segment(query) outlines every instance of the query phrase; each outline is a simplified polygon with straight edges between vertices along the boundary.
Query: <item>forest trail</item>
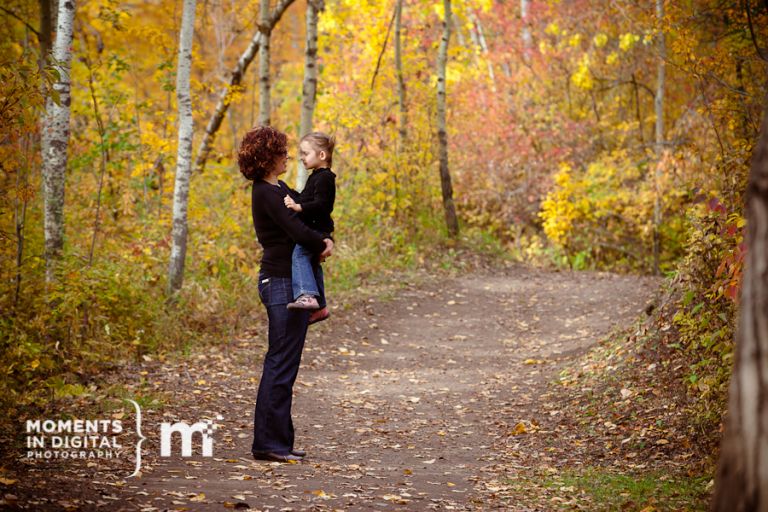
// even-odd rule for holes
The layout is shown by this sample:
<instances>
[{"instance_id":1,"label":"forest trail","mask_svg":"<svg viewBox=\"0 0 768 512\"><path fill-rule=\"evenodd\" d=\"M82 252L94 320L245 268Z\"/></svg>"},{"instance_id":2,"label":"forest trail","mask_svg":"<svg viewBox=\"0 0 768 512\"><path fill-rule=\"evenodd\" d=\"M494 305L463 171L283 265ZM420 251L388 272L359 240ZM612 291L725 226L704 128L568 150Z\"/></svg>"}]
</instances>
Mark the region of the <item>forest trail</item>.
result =
<instances>
[{"instance_id":1,"label":"forest trail","mask_svg":"<svg viewBox=\"0 0 768 512\"><path fill-rule=\"evenodd\" d=\"M160 459L156 439L146 442L143 477L116 482L98 478L92 485L102 497L89 500L93 506L113 510L220 510L224 507L258 510L454 510L483 509L528 510L500 498L494 491L516 466L509 455L513 448L523 451L513 430L532 429L531 421L550 414L542 408L542 396L561 368L615 329L628 326L639 315L657 287L654 279L598 273L548 272L518 267L451 279L434 278L418 285L407 283L391 297L379 297L333 313L332 319L310 328L300 374L295 387L294 418L297 446L310 452L304 463L293 464L258 462L249 458L253 409L266 337L261 331L178 364L157 365L147 377L170 397L162 415L147 411L143 431L157 434L159 421L197 421L223 415L215 434L214 457L183 458ZM555 464L547 455L537 463Z\"/></svg>"}]
</instances>

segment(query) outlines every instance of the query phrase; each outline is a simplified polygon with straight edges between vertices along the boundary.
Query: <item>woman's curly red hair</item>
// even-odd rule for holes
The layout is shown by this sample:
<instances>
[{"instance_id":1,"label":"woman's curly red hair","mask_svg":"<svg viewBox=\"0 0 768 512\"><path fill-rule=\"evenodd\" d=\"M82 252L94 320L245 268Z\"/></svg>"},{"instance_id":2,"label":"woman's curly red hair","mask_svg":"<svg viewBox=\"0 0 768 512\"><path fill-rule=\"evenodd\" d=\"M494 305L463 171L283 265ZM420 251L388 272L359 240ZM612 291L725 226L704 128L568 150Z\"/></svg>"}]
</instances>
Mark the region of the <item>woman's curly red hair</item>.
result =
<instances>
[{"instance_id":1,"label":"woman's curly red hair","mask_svg":"<svg viewBox=\"0 0 768 512\"><path fill-rule=\"evenodd\" d=\"M248 131L243 138L238 153L238 164L241 172L246 179L253 180L261 179L273 169L280 158L284 158L287 154L287 135L270 126L259 126Z\"/></svg>"}]
</instances>

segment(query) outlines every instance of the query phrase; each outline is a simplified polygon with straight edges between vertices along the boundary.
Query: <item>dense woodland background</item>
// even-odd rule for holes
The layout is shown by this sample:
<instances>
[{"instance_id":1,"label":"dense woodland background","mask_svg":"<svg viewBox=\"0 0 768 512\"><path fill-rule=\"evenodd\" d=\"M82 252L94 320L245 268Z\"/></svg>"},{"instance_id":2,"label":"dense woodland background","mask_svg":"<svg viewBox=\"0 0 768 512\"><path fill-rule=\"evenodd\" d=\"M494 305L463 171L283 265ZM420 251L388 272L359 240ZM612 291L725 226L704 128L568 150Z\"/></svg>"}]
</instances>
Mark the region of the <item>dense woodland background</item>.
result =
<instances>
[{"instance_id":1,"label":"dense woodland background","mask_svg":"<svg viewBox=\"0 0 768 512\"><path fill-rule=\"evenodd\" d=\"M452 5L446 77L448 162L460 229L456 237L446 228L439 171L437 68L445 2L327 0L319 11L315 128L335 134L338 141L334 164L339 191L335 215L339 245L326 271L332 294L402 269L425 266L461 269L465 251L478 251L540 265L667 275L666 305L672 309L679 350L687 364L686 382L700 428L718 431L731 364L734 326L743 261L744 191L765 97L768 8L764 2L700 0L681 2L456 0ZM64 209L64 250L54 274L46 279L40 129L47 101L55 101L56 64L40 58L47 53L57 6L44 1L10 0L0 8L0 124L0 284L1 402L9 412L88 392L87 377L124 359L153 358L207 340L222 340L246 326L257 313L256 282L259 254L251 223L249 187L236 168L235 149L244 132L261 121L267 102L270 123L299 140L304 73L306 1L290 2L271 32L270 95L259 97L259 65L252 64L228 97L228 108L204 169L193 171L190 184L188 245L183 285L170 301L167 292L178 133L176 87L182 1L127 2L92 0L77 1L72 45L71 116ZM197 1L191 63L191 100L194 124L193 155L238 59L257 32L262 5L256 0ZM296 168L285 179L296 184Z\"/></svg>"}]
</instances>

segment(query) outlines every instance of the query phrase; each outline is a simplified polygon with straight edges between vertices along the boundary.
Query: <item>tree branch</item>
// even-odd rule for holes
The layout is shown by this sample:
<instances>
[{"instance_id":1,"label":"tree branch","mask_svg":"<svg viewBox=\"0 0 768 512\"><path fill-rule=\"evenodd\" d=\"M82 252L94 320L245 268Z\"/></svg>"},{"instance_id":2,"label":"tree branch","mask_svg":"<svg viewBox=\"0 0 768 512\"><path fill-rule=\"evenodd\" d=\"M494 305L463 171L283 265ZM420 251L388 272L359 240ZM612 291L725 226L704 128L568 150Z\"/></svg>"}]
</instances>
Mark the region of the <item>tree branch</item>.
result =
<instances>
[{"instance_id":1,"label":"tree branch","mask_svg":"<svg viewBox=\"0 0 768 512\"><path fill-rule=\"evenodd\" d=\"M18 15L12 11L4 7L0 6L0 9L12 17L16 19L25 25L27 29L34 33L39 42L41 37L40 32L33 27L27 22Z\"/></svg>"},{"instance_id":2,"label":"tree branch","mask_svg":"<svg viewBox=\"0 0 768 512\"><path fill-rule=\"evenodd\" d=\"M379 71L381 62L383 55L386 50L387 45L391 30L395 20L397 12L397 3L390 21L382 48L379 54L376 66L371 82L371 90L373 90L375 81Z\"/></svg>"},{"instance_id":3,"label":"tree branch","mask_svg":"<svg viewBox=\"0 0 768 512\"><path fill-rule=\"evenodd\" d=\"M759 46L756 37L753 26L751 11L749 4L749 0L744 0L744 7L747 15L748 25L752 41L758 55L763 61L768 62L768 59Z\"/></svg>"}]
</instances>

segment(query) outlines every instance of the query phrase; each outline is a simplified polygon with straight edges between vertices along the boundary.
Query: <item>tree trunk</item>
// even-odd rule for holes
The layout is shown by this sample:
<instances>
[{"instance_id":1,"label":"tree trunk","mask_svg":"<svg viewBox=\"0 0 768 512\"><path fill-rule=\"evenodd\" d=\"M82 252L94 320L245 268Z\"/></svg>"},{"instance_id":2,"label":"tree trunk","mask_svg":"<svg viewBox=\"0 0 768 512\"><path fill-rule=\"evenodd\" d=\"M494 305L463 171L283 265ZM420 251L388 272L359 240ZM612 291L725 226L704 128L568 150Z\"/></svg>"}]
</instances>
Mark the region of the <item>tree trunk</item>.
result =
<instances>
[{"instance_id":1,"label":"tree trunk","mask_svg":"<svg viewBox=\"0 0 768 512\"><path fill-rule=\"evenodd\" d=\"M206 126L202 141L196 157L195 168L199 173L203 171L214 142L215 136L221 125L229 106L232 91L239 87L250 64L260 49L262 36L261 32L257 31L252 38L246 50L242 53L232 71L229 83L221 90L218 101L213 113ZM280 0L269 19L269 26L273 29L284 13L295 0Z\"/></svg>"},{"instance_id":2,"label":"tree trunk","mask_svg":"<svg viewBox=\"0 0 768 512\"><path fill-rule=\"evenodd\" d=\"M60 0L56 36L53 52L53 57L60 77L53 87L58 94L58 104L48 97L42 139L42 166L44 197L44 223L46 278L49 282L53 280L56 263L60 259L64 243L64 222L65 174L67 163L67 149L69 137L70 108L71 100L70 68L72 55L71 51L75 13L75 0Z\"/></svg>"},{"instance_id":3,"label":"tree trunk","mask_svg":"<svg viewBox=\"0 0 768 512\"><path fill-rule=\"evenodd\" d=\"M475 39L475 44L479 47L480 51L485 58L489 77L494 93L496 90L496 78L492 60L490 59L489 52L482 24L474 9L470 9L470 17L475 29L472 33L477 35L472 39Z\"/></svg>"},{"instance_id":4,"label":"tree trunk","mask_svg":"<svg viewBox=\"0 0 768 512\"><path fill-rule=\"evenodd\" d=\"M52 40L51 36L52 32L52 9L51 0L39 0L40 16L40 30L39 35L40 57L40 69L44 68L47 63L48 56L50 51Z\"/></svg>"},{"instance_id":5,"label":"tree trunk","mask_svg":"<svg viewBox=\"0 0 768 512\"><path fill-rule=\"evenodd\" d=\"M303 81L300 126L299 134L301 138L312 131L314 110L316 101L317 81L317 53L318 49L317 32L319 12L323 7L322 1L316 3L310 0L307 2L306 19L306 33L304 77ZM300 191L304 188L307 178L307 171L299 159L297 165L296 189Z\"/></svg>"},{"instance_id":6,"label":"tree trunk","mask_svg":"<svg viewBox=\"0 0 768 512\"><path fill-rule=\"evenodd\" d=\"M196 0L184 0L180 37L176 87L178 110L178 142L173 205L172 243L169 267L168 288L169 295L178 291L182 286L187 244L188 222L187 213L191 167L191 159L193 135L193 127L192 106L190 90L190 77L192 61L192 50L195 18Z\"/></svg>"},{"instance_id":7,"label":"tree trunk","mask_svg":"<svg viewBox=\"0 0 768 512\"><path fill-rule=\"evenodd\" d=\"M395 38L394 45L395 63L397 79L397 89L399 112L399 127L398 127L400 147L404 146L407 133L407 120L406 91L404 79L402 57L402 37L401 35L402 25L401 21L402 13L403 0L397 0L395 22Z\"/></svg>"},{"instance_id":8,"label":"tree trunk","mask_svg":"<svg viewBox=\"0 0 768 512\"><path fill-rule=\"evenodd\" d=\"M459 228L455 209L451 179L448 163L448 155L446 121L446 70L448 46L451 33L451 0L443 0L444 10L443 32L438 52L437 69L438 78L437 83L437 116L439 151L439 168L441 181L442 197L448 233L452 238L458 236Z\"/></svg>"},{"instance_id":9,"label":"tree trunk","mask_svg":"<svg viewBox=\"0 0 768 512\"><path fill-rule=\"evenodd\" d=\"M655 146L657 162L654 178L655 199L654 204L653 237L653 267L656 274L660 274L660 255L661 249L660 230L662 219L662 193L661 189L662 167L662 162L664 150L664 108L665 74L666 46L663 24L664 14L664 0L656 0L656 13L659 26L659 38L658 45L659 57L657 79L657 88L654 103L656 119L655 126Z\"/></svg>"},{"instance_id":10,"label":"tree trunk","mask_svg":"<svg viewBox=\"0 0 768 512\"><path fill-rule=\"evenodd\" d=\"M747 227L746 239L747 250L742 281L739 324L737 332L734 359L734 371L731 381L726 429L722 442L714 496L711 509L715 511L741 512L752 511L768 511L768 404L762 402L768 388L765 371L768 366L768 97L759 139L753 158L747 193L746 207Z\"/></svg>"},{"instance_id":11,"label":"tree trunk","mask_svg":"<svg viewBox=\"0 0 768 512\"><path fill-rule=\"evenodd\" d=\"M528 12L529 12L530 0L521 0L520 4L521 10L522 32L521 34L523 46L523 56L527 63L530 59L530 55L533 44L532 43L532 37Z\"/></svg>"},{"instance_id":12,"label":"tree trunk","mask_svg":"<svg viewBox=\"0 0 768 512\"><path fill-rule=\"evenodd\" d=\"M270 49L271 27L269 27L269 0L260 0L260 19L259 30L261 33L261 45L259 53L259 125L270 125Z\"/></svg>"}]
</instances>

